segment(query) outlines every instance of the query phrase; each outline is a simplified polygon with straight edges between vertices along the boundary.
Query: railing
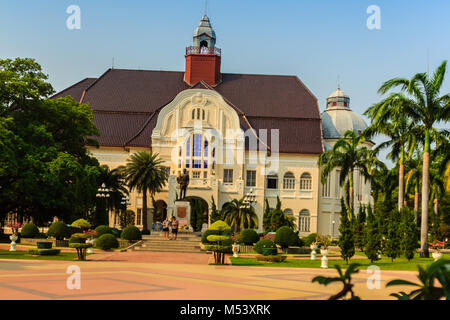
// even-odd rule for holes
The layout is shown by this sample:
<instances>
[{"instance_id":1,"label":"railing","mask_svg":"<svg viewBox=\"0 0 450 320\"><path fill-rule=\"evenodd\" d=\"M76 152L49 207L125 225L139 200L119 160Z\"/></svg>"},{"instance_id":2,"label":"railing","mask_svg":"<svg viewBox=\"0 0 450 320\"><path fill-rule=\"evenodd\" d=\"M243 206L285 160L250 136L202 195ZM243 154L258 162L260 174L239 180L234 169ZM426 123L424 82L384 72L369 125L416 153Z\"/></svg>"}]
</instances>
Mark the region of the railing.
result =
<instances>
[{"instance_id":1,"label":"railing","mask_svg":"<svg viewBox=\"0 0 450 320\"><path fill-rule=\"evenodd\" d=\"M191 46L186 48L186 55L193 54L197 54L214 55L221 56L221 49L216 47L199 47Z\"/></svg>"}]
</instances>

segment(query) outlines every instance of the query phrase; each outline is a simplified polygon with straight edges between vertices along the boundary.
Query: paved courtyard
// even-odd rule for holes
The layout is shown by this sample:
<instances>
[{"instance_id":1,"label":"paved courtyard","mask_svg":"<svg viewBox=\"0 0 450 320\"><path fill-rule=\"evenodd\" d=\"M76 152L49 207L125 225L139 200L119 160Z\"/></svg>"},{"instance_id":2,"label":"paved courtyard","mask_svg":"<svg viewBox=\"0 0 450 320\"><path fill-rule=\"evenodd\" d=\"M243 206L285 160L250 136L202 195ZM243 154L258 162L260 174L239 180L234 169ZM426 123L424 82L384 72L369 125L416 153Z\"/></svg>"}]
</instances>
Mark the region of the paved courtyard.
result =
<instances>
[{"instance_id":1,"label":"paved courtyard","mask_svg":"<svg viewBox=\"0 0 450 320\"><path fill-rule=\"evenodd\" d=\"M265 300L288 299L326 299L341 287L337 285L324 286L310 282L315 275L336 275L336 270L285 268L214 266L207 265L209 256L205 254L182 254L142 252L98 254L91 256L95 261L78 262L56 261L0 260L0 299L117 299L186 300L230 299L245 300L261 299ZM355 292L364 299L391 299L388 293L400 291L401 287L385 289L385 282L398 277L415 281L416 272L398 271L381 271L381 289L368 290L366 282L369 275L362 270L355 278ZM68 289L66 283L69 276L66 271L70 265L78 265L81 271L81 289Z\"/></svg>"}]
</instances>

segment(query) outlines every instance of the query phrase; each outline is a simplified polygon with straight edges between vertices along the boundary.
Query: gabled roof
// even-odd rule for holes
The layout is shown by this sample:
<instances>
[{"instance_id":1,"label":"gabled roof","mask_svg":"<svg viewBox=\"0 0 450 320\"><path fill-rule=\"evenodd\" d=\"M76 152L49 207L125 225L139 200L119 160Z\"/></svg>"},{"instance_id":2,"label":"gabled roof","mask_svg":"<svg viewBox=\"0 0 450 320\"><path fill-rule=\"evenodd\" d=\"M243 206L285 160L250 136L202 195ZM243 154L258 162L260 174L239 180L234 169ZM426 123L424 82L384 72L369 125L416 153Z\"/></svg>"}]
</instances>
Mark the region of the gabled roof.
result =
<instances>
[{"instance_id":1,"label":"gabled roof","mask_svg":"<svg viewBox=\"0 0 450 320\"><path fill-rule=\"evenodd\" d=\"M55 98L69 94L81 102L89 103L94 113L94 121L100 132L99 144L106 146L151 146L151 133L155 125L159 110L172 101L180 91L192 88L199 88L217 91L238 113L244 130L251 127L255 129L280 129L280 152L320 154L323 150L320 123L321 119L316 98L296 76L285 76L234 74L222 73L222 82L213 88L202 81L191 87L184 82L184 72L117 69L109 69L98 79L88 78L55 95Z\"/></svg>"}]
</instances>

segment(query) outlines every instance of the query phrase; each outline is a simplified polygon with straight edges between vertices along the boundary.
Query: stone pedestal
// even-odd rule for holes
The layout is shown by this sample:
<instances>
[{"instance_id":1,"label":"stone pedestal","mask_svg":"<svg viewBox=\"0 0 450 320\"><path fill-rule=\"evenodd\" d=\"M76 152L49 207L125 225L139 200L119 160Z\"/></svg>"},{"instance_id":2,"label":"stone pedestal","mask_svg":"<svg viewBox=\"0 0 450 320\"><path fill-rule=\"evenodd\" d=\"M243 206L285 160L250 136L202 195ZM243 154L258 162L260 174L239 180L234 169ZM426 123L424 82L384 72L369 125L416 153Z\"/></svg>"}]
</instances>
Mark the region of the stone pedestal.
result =
<instances>
[{"instance_id":1,"label":"stone pedestal","mask_svg":"<svg viewBox=\"0 0 450 320\"><path fill-rule=\"evenodd\" d=\"M189 201L184 201L180 200L182 201L176 201L174 205L174 215L179 221L179 225L190 225L191 210Z\"/></svg>"}]
</instances>

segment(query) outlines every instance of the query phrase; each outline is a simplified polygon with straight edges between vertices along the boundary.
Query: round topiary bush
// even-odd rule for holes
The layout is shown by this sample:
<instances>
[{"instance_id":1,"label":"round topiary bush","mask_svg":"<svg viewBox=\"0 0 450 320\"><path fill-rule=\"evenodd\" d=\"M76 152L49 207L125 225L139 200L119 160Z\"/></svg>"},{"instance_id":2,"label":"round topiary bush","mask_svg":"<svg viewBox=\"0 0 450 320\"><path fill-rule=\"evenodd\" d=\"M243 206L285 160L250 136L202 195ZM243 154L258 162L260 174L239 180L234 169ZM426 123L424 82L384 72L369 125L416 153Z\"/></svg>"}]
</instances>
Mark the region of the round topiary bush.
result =
<instances>
[{"instance_id":1,"label":"round topiary bush","mask_svg":"<svg viewBox=\"0 0 450 320\"><path fill-rule=\"evenodd\" d=\"M105 234L113 234L112 230L109 226L105 225L101 225L96 228L95 229L96 233L97 231L97 235L96 237L98 238Z\"/></svg>"},{"instance_id":2,"label":"round topiary bush","mask_svg":"<svg viewBox=\"0 0 450 320\"><path fill-rule=\"evenodd\" d=\"M303 244L304 246L309 247L312 243L316 241L317 235L317 233L312 233L307 236L302 238Z\"/></svg>"},{"instance_id":3,"label":"round topiary bush","mask_svg":"<svg viewBox=\"0 0 450 320\"><path fill-rule=\"evenodd\" d=\"M38 238L40 234L38 227L34 224L32 223L28 223L24 225L21 230L21 236L24 238Z\"/></svg>"},{"instance_id":4,"label":"round topiary bush","mask_svg":"<svg viewBox=\"0 0 450 320\"><path fill-rule=\"evenodd\" d=\"M78 219L72 223L72 226L78 227L82 229L88 229L92 226L91 225L87 220L83 219Z\"/></svg>"},{"instance_id":5,"label":"round topiary bush","mask_svg":"<svg viewBox=\"0 0 450 320\"><path fill-rule=\"evenodd\" d=\"M219 231L213 230L208 230L204 231L202 235L201 242L204 244L210 244L210 243L207 239L208 236L213 235L218 235L219 233Z\"/></svg>"},{"instance_id":6,"label":"round topiary bush","mask_svg":"<svg viewBox=\"0 0 450 320\"><path fill-rule=\"evenodd\" d=\"M52 223L47 233L48 236L56 238L58 240L64 240L64 238L69 238L70 234L69 230L65 223L61 221L57 221L57 222Z\"/></svg>"},{"instance_id":7,"label":"round topiary bush","mask_svg":"<svg viewBox=\"0 0 450 320\"><path fill-rule=\"evenodd\" d=\"M274 242L268 239L261 239L255 244L253 248L256 253L262 254L262 249L265 248L271 248L275 249L277 248Z\"/></svg>"},{"instance_id":8,"label":"round topiary bush","mask_svg":"<svg viewBox=\"0 0 450 320\"><path fill-rule=\"evenodd\" d=\"M274 241L275 243L283 248L287 248L290 246L294 246L298 244L298 235L290 228L286 226L284 226L279 228L276 232L276 233Z\"/></svg>"},{"instance_id":9,"label":"round topiary bush","mask_svg":"<svg viewBox=\"0 0 450 320\"><path fill-rule=\"evenodd\" d=\"M117 248L119 247L119 243L115 236L111 234L103 234L103 235L99 237L96 241L96 247L101 249L104 250L108 250L113 248Z\"/></svg>"},{"instance_id":10,"label":"round topiary bush","mask_svg":"<svg viewBox=\"0 0 450 320\"><path fill-rule=\"evenodd\" d=\"M122 230L121 237L122 239L126 240L130 240L132 241L137 240L141 240L142 238L141 232L140 231L136 226L132 226L130 225Z\"/></svg>"},{"instance_id":11,"label":"round topiary bush","mask_svg":"<svg viewBox=\"0 0 450 320\"><path fill-rule=\"evenodd\" d=\"M259 236L257 232L253 229L244 229L240 234L240 241L246 245L252 245L257 242L259 241Z\"/></svg>"},{"instance_id":12,"label":"round topiary bush","mask_svg":"<svg viewBox=\"0 0 450 320\"><path fill-rule=\"evenodd\" d=\"M72 235L71 236L69 240L69 244L75 243L84 244L88 238L89 236L87 234L81 233L76 233Z\"/></svg>"}]
</instances>

